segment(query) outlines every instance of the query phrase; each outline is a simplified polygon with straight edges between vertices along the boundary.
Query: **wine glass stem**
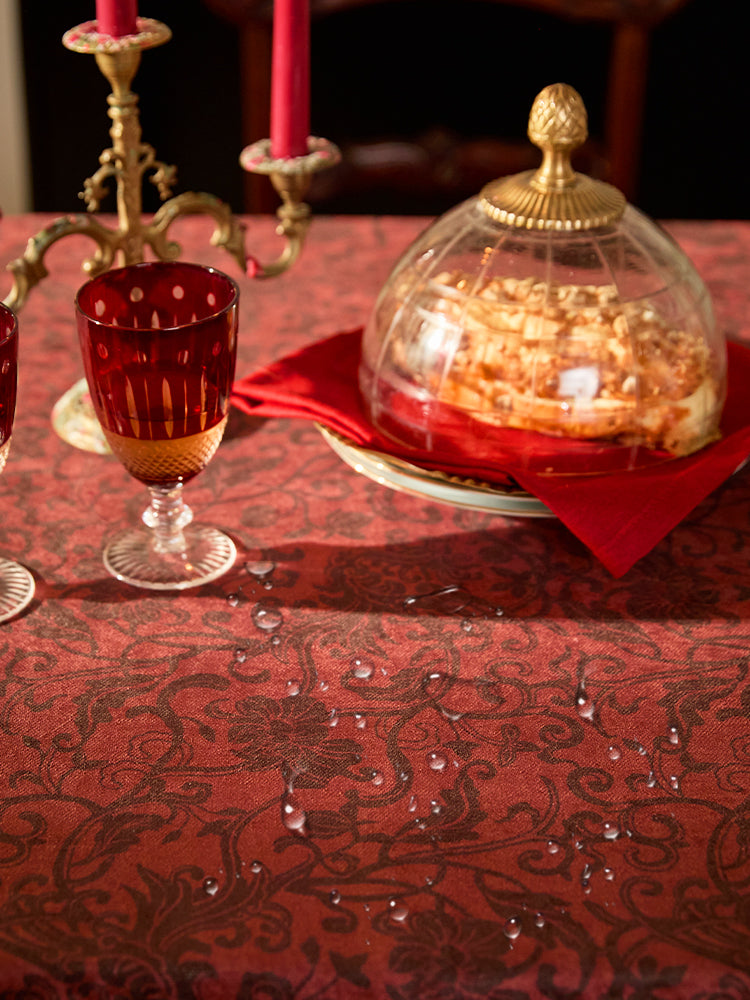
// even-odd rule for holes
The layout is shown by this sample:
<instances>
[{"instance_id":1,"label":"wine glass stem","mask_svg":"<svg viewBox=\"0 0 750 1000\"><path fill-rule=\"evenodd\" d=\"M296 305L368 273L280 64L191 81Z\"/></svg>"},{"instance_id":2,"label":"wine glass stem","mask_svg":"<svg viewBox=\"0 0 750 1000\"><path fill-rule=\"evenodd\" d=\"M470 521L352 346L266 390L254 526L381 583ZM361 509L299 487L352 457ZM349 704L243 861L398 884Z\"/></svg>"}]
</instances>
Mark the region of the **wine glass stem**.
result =
<instances>
[{"instance_id":1,"label":"wine glass stem","mask_svg":"<svg viewBox=\"0 0 750 1000\"><path fill-rule=\"evenodd\" d=\"M151 502L142 515L142 520L153 531L153 546L156 552L182 552L185 547L183 530L192 520L192 511L184 502L182 494L182 484L171 488L149 487Z\"/></svg>"}]
</instances>

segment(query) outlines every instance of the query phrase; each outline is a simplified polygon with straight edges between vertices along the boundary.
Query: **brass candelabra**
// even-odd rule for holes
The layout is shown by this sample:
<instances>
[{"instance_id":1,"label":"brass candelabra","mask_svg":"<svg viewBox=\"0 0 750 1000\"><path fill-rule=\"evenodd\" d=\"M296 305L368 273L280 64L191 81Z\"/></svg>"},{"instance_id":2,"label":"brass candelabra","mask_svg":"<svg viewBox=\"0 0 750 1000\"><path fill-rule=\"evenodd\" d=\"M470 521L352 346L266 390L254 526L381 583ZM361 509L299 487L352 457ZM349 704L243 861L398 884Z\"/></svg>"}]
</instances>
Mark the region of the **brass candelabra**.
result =
<instances>
[{"instance_id":1,"label":"brass candelabra","mask_svg":"<svg viewBox=\"0 0 750 1000\"><path fill-rule=\"evenodd\" d=\"M130 89L144 50L164 44L171 38L171 30L160 21L138 17L138 33L117 38L97 32L97 21L86 22L66 32L62 43L74 52L95 54L97 64L112 88L108 99L112 146L100 153L98 170L85 181L81 195L88 212L60 217L29 239L24 255L6 265L13 276L13 287L4 302L18 313L33 288L49 274L44 257L52 245L72 234L89 236L96 245L93 255L83 261L82 270L90 278L114 266L143 262L146 246L161 261L180 257L180 245L169 238L169 228L178 217L199 214L210 216L216 221L210 244L225 249L234 259L245 276L264 278L281 274L295 262L302 249L311 219L311 209L304 201L313 173L336 164L341 157L336 146L322 138L310 137L307 155L280 160L270 156L270 142L264 139L243 150L239 159L244 169L268 175L282 202L277 211L277 234L286 241L279 258L265 265L245 253L245 225L233 215L228 205L209 193L189 192L171 196L177 174L176 167L157 160L154 147L142 142L137 95ZM52 422L59 435L78 447L100 452L109 451L87 400L85 379L68 391L55 409ZM115 180L118 226L111 230L95 217L110 180ZM147 223L142 212L142 185L147 173L164 203Z\"/></svg>"}]
</instances>

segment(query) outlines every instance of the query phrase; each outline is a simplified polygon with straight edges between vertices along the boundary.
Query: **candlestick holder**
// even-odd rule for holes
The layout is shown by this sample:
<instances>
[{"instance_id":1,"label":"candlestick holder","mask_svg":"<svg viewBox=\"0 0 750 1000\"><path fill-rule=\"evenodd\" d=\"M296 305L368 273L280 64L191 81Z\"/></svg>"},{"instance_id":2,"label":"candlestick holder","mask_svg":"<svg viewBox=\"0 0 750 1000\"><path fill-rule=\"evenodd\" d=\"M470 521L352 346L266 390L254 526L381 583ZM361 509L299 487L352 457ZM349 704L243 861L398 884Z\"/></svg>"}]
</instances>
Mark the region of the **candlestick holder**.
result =
<instances>
[{"instance_id":1,"label":"candlestick holder","mask_svg":"<svg viewBox=\"0 0 750 1000\"><path fill-rule=\"evenodd\" d=\"M33 288L49 274L44 257L52 245L71 235L88 235L96 245L93 254L82 261L82 271L91 278L113 267L142 262L146 246L160 261L180 258L181 246L169 238L170 226L181 216L201 214L214 218L215 226L210 243L228 251L245 276L264 279L284 273L296 260L302 249L311 219L310 207L303 200L314 172L335 165L341 157L336 146L326 140L310 137L308 155L277 161L270 156L270 142L263 140L242 151L241 162L244 169L267 174L283 201L277 211L277 234L286 241L279 258L265 265L245 252L245 225L233 215L228 205L213 195L203 192L189 192L171 196L177 173L176 168L157 159L154 147L142 142L137 96L130 88L139 65L142 51L162 45L172 37L170 29L159 21L139 16L137 34L118 37L98 33L96 20L83 23L65 33L62 44L74 52L92 54L112 89L108 99L112 146L100 153L98 170L85 181L81 195L88 212L60 217L29 239L24 255L6 266L13 276L13 287L3 302L18 313ZM59 400L53 411L53 427L64 440L82 449L102 453L109 451L91 406L85 379L81 379ZM111 230L94 216L108 191L107 182L115 179L118 227ZM148 173L163 203L148 223L142 217L142 184Z\"/></svg>"},{"instance_id":2,"label":"candlestick holder","mask_svg":"<svg viewBox=\"0 0 750 1000\"><path fill-rule=\"evenodd\" d=\"M285 238L286 246L277 260L261 269L259 276L270 277L281 273L293 264L301 251L311 218L310 206L303 201L314 173L335 166L340 160L340 152L334 144L325 139L311 136L307 139L308 147L307 155L282 159L274 158L271 153L271 143L269 139L262 139L246 147L240 155L240 162L245 171L268 175L283 203L276 212L280 222L276 232Z\"/></svg>"}]
</instances>

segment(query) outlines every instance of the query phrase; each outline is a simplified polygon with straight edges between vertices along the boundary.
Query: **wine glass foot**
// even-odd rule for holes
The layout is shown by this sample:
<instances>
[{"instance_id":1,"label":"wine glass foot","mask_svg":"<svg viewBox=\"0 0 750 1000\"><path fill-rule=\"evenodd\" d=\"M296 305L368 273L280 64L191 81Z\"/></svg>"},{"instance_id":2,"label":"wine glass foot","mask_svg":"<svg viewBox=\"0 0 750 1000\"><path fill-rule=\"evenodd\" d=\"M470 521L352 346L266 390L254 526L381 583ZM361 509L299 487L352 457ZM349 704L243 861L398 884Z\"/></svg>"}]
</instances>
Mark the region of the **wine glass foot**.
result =
<instances>
[{"instance_id":1,"label":"wine glass foot","mask_svg":"<svg viewBox=\"0 0 750 1000\"><path fill-rule=\"evenodd\" d=\"M24 567L12 561L0 558L0 622L3 622L19 614L30 604L35 592L35 584L32 574Z\"/></svg>"},{"instance_id":2,"label":"wine glass foot","mask_svg":"<svg viewBox=\"0 0 750 1000\"><path fill-rule=\"evenodd\" d=\"M233 566L237 554L235 545L229 537L219 530L210 526L190 525L183 530L184 546L180 551L160 552L153 547L153 532L146 528L125 529L112 538L106 546L103 557L105 568L119 580L137 587L156 590L180 590L203 585L220 577Z\"/></svg>"}]
</instances>

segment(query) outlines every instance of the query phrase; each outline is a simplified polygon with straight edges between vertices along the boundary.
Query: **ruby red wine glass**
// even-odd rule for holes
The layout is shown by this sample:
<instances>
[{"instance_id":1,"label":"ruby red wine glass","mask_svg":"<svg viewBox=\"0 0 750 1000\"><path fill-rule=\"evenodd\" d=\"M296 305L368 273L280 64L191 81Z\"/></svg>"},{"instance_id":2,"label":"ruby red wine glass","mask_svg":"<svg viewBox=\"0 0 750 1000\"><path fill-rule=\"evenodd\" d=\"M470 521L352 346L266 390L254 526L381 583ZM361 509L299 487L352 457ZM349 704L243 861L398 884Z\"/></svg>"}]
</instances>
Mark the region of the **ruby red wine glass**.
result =
<instances>
[{"instance_id":1,"label":"ruby red wine glass","mask_svg":"<svg viewBox=\"0 0 750 1000\"><path fill-rule=\"evenodd\" d=\"M192 513L183 500L183 486L205 468L220 444L225 428L235 368L239 293L236 283L222 272L205 266L180 262L148 262L110 270L87 282L77 293L76 312L84 368L94 409L111 450L131 476L148 486L151 502L142 515L143 525L123 530L108 542L104 554L105 567L117 578L132 585L153 589L182 589L206 583L221 576L235 562L236 550L231 538L214 527L192 524Z\"/></svg>"},{"instance_id":2,"label":"ruby red wine glass","mask_svg":"<svg viewBox=\"0 0 750 1000\"><path fill-rule=\"evenodd\" d=\"M10 447L16 406L17 384L18 328L17 316L7 307L0 302L0 472L4 469ZM0 623L24 610L33 598L35 586L33 577L25 567L4 558L0 558Z\"/></svg>"}]
</instances>

